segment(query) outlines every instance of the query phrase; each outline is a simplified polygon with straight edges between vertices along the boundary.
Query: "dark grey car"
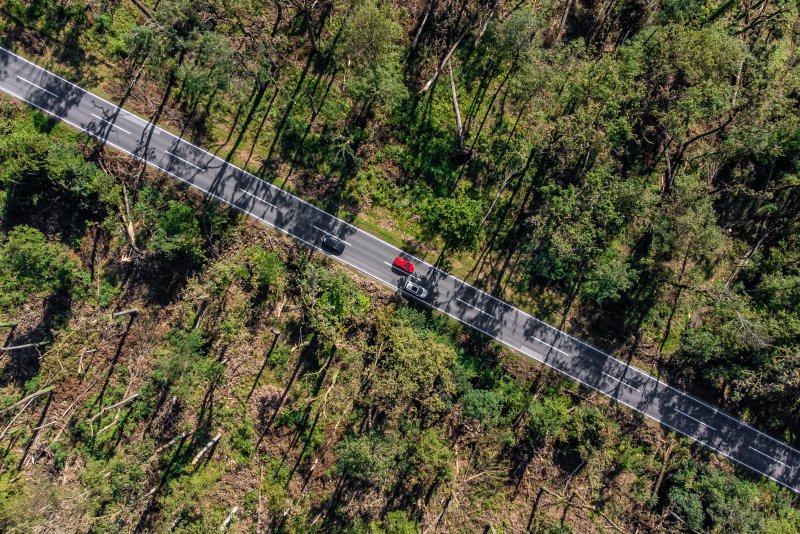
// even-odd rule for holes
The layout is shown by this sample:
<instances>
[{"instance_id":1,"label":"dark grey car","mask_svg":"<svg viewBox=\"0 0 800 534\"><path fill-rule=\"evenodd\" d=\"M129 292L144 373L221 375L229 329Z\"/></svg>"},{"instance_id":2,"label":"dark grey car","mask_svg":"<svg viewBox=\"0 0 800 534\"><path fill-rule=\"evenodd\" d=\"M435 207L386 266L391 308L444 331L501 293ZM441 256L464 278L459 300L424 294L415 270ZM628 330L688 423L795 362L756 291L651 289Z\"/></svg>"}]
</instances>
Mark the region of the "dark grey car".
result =
<instances>
[{"instance_id":1,"label":"dark grey car","mask_svg":"<svg viewBox=\"0 0 800 534\"><path fill-rule=\"evenodd\" d=\"M345 244L344 242L329 234L326 234L321 241L323 245L337 254L341 254L345 248Z\"/></svg>"}]
</instances>

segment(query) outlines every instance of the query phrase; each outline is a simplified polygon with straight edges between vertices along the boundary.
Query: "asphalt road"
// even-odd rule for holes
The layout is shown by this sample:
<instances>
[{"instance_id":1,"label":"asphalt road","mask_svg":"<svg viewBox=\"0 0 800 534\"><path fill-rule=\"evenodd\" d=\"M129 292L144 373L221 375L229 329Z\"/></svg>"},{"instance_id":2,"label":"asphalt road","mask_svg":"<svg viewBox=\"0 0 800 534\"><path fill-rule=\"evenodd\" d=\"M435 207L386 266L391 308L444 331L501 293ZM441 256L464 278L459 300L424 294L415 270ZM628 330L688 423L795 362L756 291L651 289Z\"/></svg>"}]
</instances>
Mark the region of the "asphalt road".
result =
<instances>
[{"instance_id":1,"label":"asphalt road","mask_svg":"<svg viewBox=\"0 0 800 534\"><path fill-rule=\"evenodd\" d=\"M324 234L335 235L346 243L344 251L333 258L393 288L397 288L403 276L390 266L399 249L295 197L154 125L4 49L0 49L0 90L150 165L269 226L327 254L320 246ZM411 256L431 292L427 304L524 355L544 364L585 385L706 446L736 462L800 494L800 451L675 388L640 370L612 357L422 261Z\"/></svg>"}]
</instances>

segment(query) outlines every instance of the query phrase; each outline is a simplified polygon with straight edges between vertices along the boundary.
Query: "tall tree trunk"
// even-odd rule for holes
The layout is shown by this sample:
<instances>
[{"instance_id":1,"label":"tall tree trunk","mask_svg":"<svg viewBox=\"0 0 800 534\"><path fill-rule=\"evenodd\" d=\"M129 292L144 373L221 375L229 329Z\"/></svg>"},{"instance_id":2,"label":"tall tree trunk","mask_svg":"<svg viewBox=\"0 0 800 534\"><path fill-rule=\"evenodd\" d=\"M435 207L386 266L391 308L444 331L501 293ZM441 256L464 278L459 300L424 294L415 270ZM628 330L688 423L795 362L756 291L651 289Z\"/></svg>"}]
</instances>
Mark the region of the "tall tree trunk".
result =
<instances>
[{"instance_id":1,"label":"tall tree trunk","mask_svg":"<svg viewBox=\"0 0 800 534\"><path fill-rule=\"evenodd\" d=\"M678 307L683 288L682 282L686 269L689 253L693 242L690 240L686 247L677 281L677 285L671 308L670 314L668 318L663 337L658 347L656 355L660 359L662 351L671 333L671 325Z\"/></svg>"},{"instance_id":2,"label":"tall tree trunk","mask_svg":"<svg viewBox=\"0 0 800 534\"><path fill-rule=\"evenodd\" d=\"M436 4L436 0L430 0L427 7L421 22L420 23L411 46L411 51L415 50L418 45L421 36L426 25L428 19L430 15Z\"/></svg>"},{"instance_id":3,"label":"tall tree trunk","mask_svg":"<svg viewBox=\"0 0 800 534\"><path fill-rule=\"evenodd\" d=\"M451 91L455 116L456 120L457 134L460 150L464 151L465 147L463 125L459 106L451 61L448 61L449 77Z\"/></svg>"}]
</instances>

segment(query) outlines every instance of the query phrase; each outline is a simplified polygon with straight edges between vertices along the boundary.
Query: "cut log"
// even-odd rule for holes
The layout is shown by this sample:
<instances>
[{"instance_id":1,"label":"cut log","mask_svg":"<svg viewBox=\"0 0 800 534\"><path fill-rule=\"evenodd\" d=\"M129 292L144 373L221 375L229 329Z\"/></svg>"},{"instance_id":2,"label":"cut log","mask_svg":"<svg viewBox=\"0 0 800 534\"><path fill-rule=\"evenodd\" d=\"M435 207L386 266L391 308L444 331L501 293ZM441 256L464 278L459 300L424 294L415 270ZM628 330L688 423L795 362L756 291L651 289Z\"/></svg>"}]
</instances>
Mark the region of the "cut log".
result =
<instances>
[{"instance_id":1,"label":"cut log","mask_svg":"<svg viewBox=\"0 0 800 534\"><path fill-rule=\"evenodd\" d=\"M170 447L188 435L188 432L184 432L173 438L165 444L159 447L154 451L154 455Z\"/></svg>"},{"instance_id":2,"label":"cut log","mask_svg":"<svg viewBox=\"0 0 800 534\"><path fill-rule=\"evenodd\" d=\"M4 323L0 323L0 328L15 328L18 324L18 322L8 322Z\"/></svg>"},{"instance_id":3,"label":"cut log","mask_svg":"<svg viewBox=\"0 0 800 534\"><path fill-rule=\"evenodd\" d=\"M134 315L134 316L138 314L138 309L129 309L121 311L113 313L112 314L112 318L118 318L124 316L130 315Z\"/></svg>"},{"instance_id":4,"label":"cut log","mask_svg":"<svg viewBox=\"0 0 800 534\"><path fill-rule=\"evenodd\" d=\"M227 529L231 522L234 516L238 510L238 506L234 506L226 518L220 526L219 529L220 531L224 531Z\"/></svg>"},{"instance_id":5,"label":"cut log","mask_svg":"<svg viewBox=\"0 0 800 534\"><path fill-rule=\"evenodd\" d=\"M192 466L195 466L209 449L213 446L219 441L221 437L221 433L218 433L215 437L208 442L197 454L194 458L191 463Z\"/></svg>"}]
</instances>

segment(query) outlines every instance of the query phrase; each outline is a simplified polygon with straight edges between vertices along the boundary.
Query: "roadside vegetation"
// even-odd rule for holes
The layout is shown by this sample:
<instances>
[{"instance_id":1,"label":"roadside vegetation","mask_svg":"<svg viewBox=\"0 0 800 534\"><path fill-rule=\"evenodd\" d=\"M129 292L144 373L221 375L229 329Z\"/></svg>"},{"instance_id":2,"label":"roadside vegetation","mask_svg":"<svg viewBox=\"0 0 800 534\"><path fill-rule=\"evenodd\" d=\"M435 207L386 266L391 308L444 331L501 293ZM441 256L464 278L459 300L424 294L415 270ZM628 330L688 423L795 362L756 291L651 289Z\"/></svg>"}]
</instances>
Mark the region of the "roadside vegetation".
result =
<instances>
[{"instance_id":1,"label":"roadside vegetation","mask_svg":"<svg viewBox=\"0 0 800 534\"><path fill-rule=\"evenodd\" d=\"M800 71L797 67L798 6L791 2L719 3L431 2L266 2L163 0L156 2L11 2L0 4L1 43L349 220L626 359L650 369L795 445L800 427L800 231ZM238 530L411 532L423 529L557 532L574 530L799 531L797 497L547 371L300 248L4 97L0 102L0 316L6 348L0 362L0 527L5 531L215 530L224 524Z\"/></svg>"},{"instance_id":2,"label":"roadside vegetation","mask_svg":"<svg viewBox=\"0 0 800 534\"><path fill-rule=\"evenodd\" d=\"M800 526L794 495L747 472L739 472L709 452L506 350L443 316L413 306L395 294L205 200L117 154L102 151L67 128L4 98L0 103L0 163L3 195L0 247L0 319L5 335L0 387L0 525L4 531L211 531L224 524L235 530L415 532L424 528L444 530L564 531L662 529L795 532Z\"/></svg>"}]
</instances>

